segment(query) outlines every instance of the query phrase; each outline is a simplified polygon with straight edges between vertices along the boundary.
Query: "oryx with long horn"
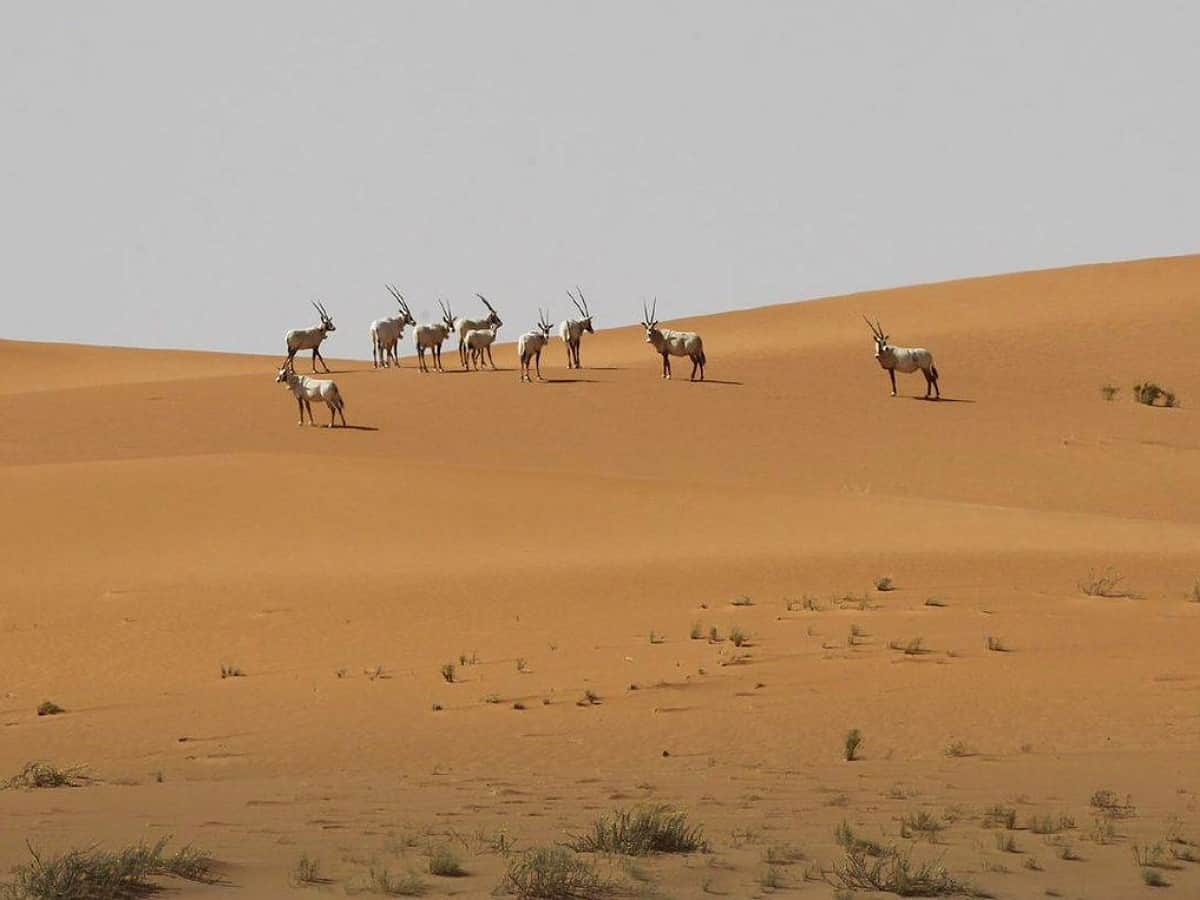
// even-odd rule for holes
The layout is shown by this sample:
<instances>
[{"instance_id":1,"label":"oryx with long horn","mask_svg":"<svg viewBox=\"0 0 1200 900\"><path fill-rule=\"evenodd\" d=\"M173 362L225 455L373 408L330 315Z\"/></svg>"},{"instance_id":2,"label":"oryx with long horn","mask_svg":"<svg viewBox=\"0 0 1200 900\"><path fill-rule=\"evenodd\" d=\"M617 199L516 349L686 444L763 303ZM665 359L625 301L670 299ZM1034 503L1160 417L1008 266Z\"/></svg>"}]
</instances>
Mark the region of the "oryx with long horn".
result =
<instances>
[{"instance_id":1,"label":"oryx with long horn","mask_svg":"<svg viewBox=\"0 0 1200 900\"><path fill-rule=\"evenodd\" d=\"M376 320L372 322L369 331L372 345L373 363L375 367L387 367L393 364L398 367L397 350L398 344L403 335L405 326L417 324L408 311L402 294L392 285L388 284L386 288L401 306L399 315Z\"/></svg>"},{"instance_id":2,"label":"oryx with long horn","mask_svg":"<svg viewBox=\"0 0 1200 900\"><path fill-rule=\"evenodd\" d=\"M276 383L285 383L296 399L298 404L300 418L298 424L302 426L304 422L304 414L307 410L310 425L315 425L312 414L311 402L315 400L324 402L330 411L331 420L329 427L334 427L335 415L341 418L342 426L346 428L346 420L344 414L344 403L336 383L331 380L321 380L298 375L286 360L277 372Z\"/></svg>"},{"instance_id":3,"label":"oryx with long horn","mask_svg":"<svg viewBox=\"0 0 1200 900\"><path fill-rule=\"evenodd\" d=\"M484 319L469 319L460 317L455 319L453 325L459 339L460 364L464 369L468 367L468 348L466 344L466 335L472 331L498 328L503 324L495 309L482 294L476 293L476 295L488 309L489 315ZM487 356L492 368L496 368L491 355L490 347L487 347Z\"/></svg>"},{"instance_id":4,"label":"oryx with long horn","mask_svg":"<svg viewBox=\"0 0 1200 900\"><path fill-rule=\"evenodd\" d=\"M577 287L578 299L568 290L568 295L580 315L579 319L568 318L561 323L559 332L568 352L568 368L582 368L580 361L580 349L582 333L594 333L592 317L581 289Z\"/></svg>"},{"instance_id":5,"label":"oryx with long horn","mask_svg":"<svg viewBox=\"0 0 1200 900\"><path fill-rule=\"evenodd\" d=\"M521 382L532 382L529 372L530 362L535 363L538 381L544 380L540 372L540 358L542 351L549 341L552 326L548 319L548 313L539 308L539 318L537 328L521 335L518 340L518 350L521 368Z\"/></svg>"},{"instance_id":6,"label":"oryx with long horn","mask_svg":"<svg viewBox=\"0 0 1200 900\"><path fill-rule=\"evenodd\" d=\"M290 330L284 335L287 348L287 365L294 368L294 357L297 352L304 350L312 350L313 358L313 373L317 371L316 364L319 359L326 373L330 371L319 351L319 347L329 332L336 331L333 321L323 306L318 301L314 301L313 306L318 311L321 321L319 325L304 329L296 329Z\"/></svg>"},{"instance_id":7,"label":"oryx with long horn","mask_svg":"<svg viewBox=\"0 0 1200 900\"><path fill-rule=\"evenodd\" d=\"M420 372L429 372L425 359L426 350L432 350L434 368L440 372L445 372L442 363L442 344L454 330L454 317L448 304L439 299L438 302L443 314L440 322L417 325L414 331L415 342Z\"/></svg>"},{"instance_id":8,"label":"oryx with long horn","mask_svg":"<svg viewBox=\"0 0 1200 900\"><path fill-rule=\"evenodd\" d=\"M891 384L891 396L895 397L897 393L895 372L899 371L903 373L911 373L921 369L926 381L926 391L923 399L930 399L931 388L935 395L935 399L940 399L940 390L938 384L938 372L931 352L924 348L908 348L898 347L888 344L889 336L884 333L877 320L874 324L864 315L864 319L872 330L875 343L875 357L881 367L888 372Z\"/></svg>"},{"instance_id":9,"label":"oryx with long horn","mask_svg":"<svg viewBox=\"0 0 1200 900\"><path fill-rule=\"evenodd\" d=\"M700 381L704 381L704 368L706 364L706 358L701 337L697 333L658 329L656 314L656 297L653 305L648 312L643 300L643 308L644 318L641 324L646 328L646 342L651 344L662 357L662 379L671 379L670 356L688 356L694 364L690 379L695 382L698 371Z\"/></svg>"}]
</instances>

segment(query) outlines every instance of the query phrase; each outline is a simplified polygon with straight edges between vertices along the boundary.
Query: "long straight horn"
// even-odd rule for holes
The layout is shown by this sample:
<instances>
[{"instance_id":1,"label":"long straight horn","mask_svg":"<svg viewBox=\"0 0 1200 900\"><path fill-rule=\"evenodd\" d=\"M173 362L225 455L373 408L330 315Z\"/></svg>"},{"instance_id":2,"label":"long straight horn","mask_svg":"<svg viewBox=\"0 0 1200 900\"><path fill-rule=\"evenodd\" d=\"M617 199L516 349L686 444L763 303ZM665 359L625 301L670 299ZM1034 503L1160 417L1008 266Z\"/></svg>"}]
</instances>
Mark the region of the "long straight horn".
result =
<instances>
[{"instance_id":1,"label":"long straight horn","mask_svg":"<svg viewBox=\"0 0 1200 900\"><path fill-rule=\"evenodd\" d=\"M651 316L651 324L657 324L656 313L656 304L658 298L654 297L652 304L650 316Z\"/></svg>"},{"instance_id":2,"label":"long straight horn","mask_svg":"<svg viewBox=\"0 0 1200 900\"><path fill-rule=\"evenodd\" d=\"M582 304L582 311L585 317L586 318L590 317L590 312L584 295L581 288L577 285L576 290L579 295L580 300Z\"/></svg>"},{"instance_id":3,"label":"long straight horn","mask_svg":"<svg viewBox=\"0 0 1200 900\"><path fill-rule=\"evenodd\" d=\"M643 302L643 319L642 324L645 326L649 326L649 315L644 299Z\"/></svg>"},{"instance_id":4,"label":"long straight horn","mask_svg":"<svg viewBox=\"0 0 1200 900\"><path fill-rule=\"evenodd\" d=\"M404 305L404 300L403 296L396 287L390 284L384 285L400 305Z\"/></svg>"},{"instance_id":5,"label":"long straight horn","mask_svg":"<svg viewBox=\"0 0 1200 900\"><path fill-rule=\"evenodd\" d=\"M587 315L584 309L576 299L572 293L568 288L567 293L573 304L582 317L586 318Z\"/></svg>"},{"instance_id":6,"label":"long straight horn","mask_svg":"<svg viewBox=\"0 0 1200 900\"><path fill-rule=\"evenodd\" d=\"M496 311L483 295L477 292L476 295L484 304L488 308L490 312L495 313Z\"/></svg>"},{"instance_id":7,"label":"long straight horn","mask_svg":"<svg viewBox=\"0 0 1200 900\"><path fill-rule=\"evenodd\" d=\"M878 334L876 330L875 325L863 314L864 321L867 323L873 334Z\"/></svg>"}]
</instances>

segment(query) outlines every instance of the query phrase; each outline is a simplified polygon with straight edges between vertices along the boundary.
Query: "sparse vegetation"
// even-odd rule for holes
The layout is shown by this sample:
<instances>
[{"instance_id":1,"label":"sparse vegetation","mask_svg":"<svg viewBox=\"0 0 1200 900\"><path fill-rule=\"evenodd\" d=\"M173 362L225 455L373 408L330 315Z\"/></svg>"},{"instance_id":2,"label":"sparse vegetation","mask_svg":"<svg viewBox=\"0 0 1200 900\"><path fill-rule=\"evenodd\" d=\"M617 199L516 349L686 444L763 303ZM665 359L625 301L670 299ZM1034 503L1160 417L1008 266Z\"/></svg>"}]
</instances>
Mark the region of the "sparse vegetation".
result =
<instances>
[{"instance_id":1,"label":"sparse vegetation","mask_svg":"<svg viewBox=\"0 0 1200 900\"><path fill-rule=\"evenodd\" d=\"M847 639L847 646L852 648L856 646L859 641L866 636L866 631L860 626L852 623L849 627Z\"/></svg>"},{"instance_id":2,"label":"sparse vegetation","mask_svg":"<svg viewBox=\"0 0 1200 900\"><path fill-rule=\"evenodd\" d=\"M1013 830L1016 826L1017 813L1015 808L997 804L985 810L982 819L982 827L987 828L994 828L1001 827L1008 830Z\"/></svg>"},{"instance_id":3,"label":"sparse vegetation","mask_svg":"<svg viewBox=\"0 0 1200 900\"><path fill-rule=\"evenodd\" d=\"M39 717L46 716L53 716L66 712L63 708L57 704L49 700L44 700L37 708L36 712Z\"/></svg>"},{"instance_id":4,"label":"sparse vegetation","mask_svg":"<svg viewBox=\"0 0 1200 900\"><path fill-rule=\"evenodd\" d=\"M32 761L27 763L18 774L0 783L0 788L9 789L32 789L70 787L78 787L93 781L86 773L83 766L60 768L49 763L41 761Z\"/></svg>"},{"instance_id":5,"label":"sparse vegetation","mask_svg":"<svg viewBox=\"0 0 1200 900\"><path fill-rule=\"evenodd\" d=\"M1110 402L1114 400L1120 390L1120 388L1111 384L1104 384L1100 390L1105 400Z\"/></svg>"},{"instance_id":6,"label":"sparse vegetation","mask_svg":"<svg viewBox=\"0 0 1200 900\"><path fill-rule=\"evenodd\" d=\"M493 705L499 704L503 701L499 694L495 693L490 693L484 697L484 702Z\"/></svg>"},{"instance_id":7,"label":"sparse vegetation","mask_svg":"<svg viewBox=\"0 0 1200 900\"><path fill-rule=\"evenodd\" d=\"M723 641L722 636L721 638L717 625L710 626L709 635L709 643L719 643Z\"/></svg>"},{"instance_id":8,"label":"sparse vegetation","mask_svg":"<svg viewBox=\"0 0 1200 900\"><path fill-rule=\"evenodd\" d=\"M998 831L994 833L994 839L997 850L1007 853L1019 853L1014 837L1009 831Z\"/></svg>"},{"instance_id":9,"label":"sparse vegetation","mask_svg":"<svg viewBox=\"0 0 1200 900\"><path fill-rule=\"evenodd\" d=\"M1051 834L1056 834L1076 828L1074 818L1061 814L1057 817L1048 815L1042 816L1035 816L1030 820L1029 827L1033 833L1042 835Z\"/></svg>"},{"instance_id":10,"label":"sparse vegetation","mask_svg":"<svg viewBox=\"0 0 1200 900\"><path fill-rule=\"evenodd\" d=\"M843 859L833 865L833 876L838 886L850 890L877 891L890 893L905 897L966 896L975 897L987 896L968 883L960 881L951 876L940 863L928 862L918 865L913 863L909 854L894 847L889 847L880 856L873 856L858 848L847 850Z\"/></svg>"},{"instance_id":11,"label":"sparse vegetation","mask_svg":"<svg viewBox=\"0 0 1200 900\"><path fill-rule=\"evenodd\" d=\"M222 679L239 677L244 677L245 673L241 668L235 665L225 664L220 665L220 676Z\"/></svg>"},{"instance_id":12,"label":"sparse vegetation","mask_svg":"<svg viewBox=\"0 0 1200 900\"><path fill-rule=\"evenodd\" d=\"M1194 583L1187 597L1190 602L1200 603L1200 578L1194 582Z\"/></svg>"},{"instance_id":13,"label":"sparse vegetation","mask_svg":"<svg viewBox=\"0 0 1200 900\"><path fill-rule=\"evenodd\" d=\"M799 850L786 845L776 845L765 848L762 856L763 862L769 866L787 866L792 865L804 859L804 854Z\"/></svg>"},{"instance_id":14,"label":"sparse vegetation","mask_svg":"<svg viewBox=\"0 0 1200 900\"><path fill-rule=\"evenodd\" d=\"M441 676L446 683L454 683L456 679L456 666L452 663L446 663L441 666L440 671Z\"/></svg>"},{"instance_id":15,"label":"sparse vegetation","mask_svg":"<svg viewBox=\"0 0 1200 900\"><path fill-rule=\"evenodd\" d=\"M900 651L907 655L922 655L929 652L923 646L923 637L918 636L905 641L896 640L889 642L889 648L893 650Z\"/></svg>"},{"instance_id":16,"label":"sparse vegetation","mask_svg":"<svg viewBox=\"0 0 1200 900\"><path fill-rule=\"evenodd\" d=\"M962 740L956 740L948 744L944 750L944 755L951 758L959 758L973 755L973 752L968 744Z\"/></svg>"},{"instance_id":17,"label":"sparse vegetation","mask_svg":"<svg viewBox=\"0 0 1200 900\"><path fill-rule=\"evenodd\" d=\"M682 853L705 852L707 847L701 826L689 826L686 813L663 805L646 805L628 809L618 810L597 820L589 833L573 837L568 843L569 847L578 852L611 853L633 856L662 853Z\"/></svg>"},{"instance_id":18,"label":"sparse vegetation","mask_svg":"<svg viewBox=\"0 0 1200 900\"><path fill-rule=\"evenodd\" d=\"M164 877L174 877L193 882L212 883L211 860L207 855L190 847L184 847L172 854L165 853L170 837L164 837L152 845L141 843L115 852L94 848L69 851L61 855L45 858L30 846L31 862L15 867L13 880L2 887L7 900L103 900L143 896L158 891L159 887L152 879Z\"/></svg>"},{"instance_id":19,"label":"sparse vegetation","mask_svg":"<svg viewBox=\"0 0 1200 900\"><path fill-rule=\"evenodd\" d=\"M371 866L367 875L360 883L346 888L348 894L368 893L381 894L387 896L423 896L428 890L427 882L413 871L402 875L394 875L385 867Z\"/></svg>"},{"instance_id":20,"label":"sparse vegetation","mask_svg":"<svg viewBox=\"0 0 1200 900\"><path fill-rule=\"evenodd\" d=\"M1170 884L1158 869L1150 868L1141 868L1141 874L1142 880L1147 886L1159 888L1166 887Z\"/></svg>"},{"instance_id":21,"label":"sparse vegetation","mask_svg":"<svg viewBox=\"0 0 1200 900\"><path fill-rule=\"evenodd\" d=\"M741 595L736 597L731 601L731 605L739 607L744 607L753 606L754 602L750 596L746 595Z\"/></svg>"},{"instance_id":22,"label":"sparse vegetation","mask_svg":"<svg viewBox=\"0 0 1200 900\"><path fill-rule=\"evenodd\" d=\"M1089 571L1088 577L1078 583L1079 589L1087 596L1117 599L1132 598L1136 596L1134 593L1122 587L1123 576L1110 567L1099 573L1094 569Z\"/></svg>"},{"instance_id":23,"label":"sparse vegetation","mask_svg":"<svg viewBox=\"0 0 1200 900\"><path fill-rule=\"evenodd\" d=\"M649 635L649 643L653 645L659 644L663 643L665 639L661 635L657 634L654 630L650 630Z\"/></svg>"},{"instance_id":24,"label":"sparse vegetation","mask_svg":"<svg viewBox=\"0 0 1200 900\"><path fill-rule=\"evenodd\" d=\"M848 853L854 852L876 857L882 856L886 852L884 847L870 839L864 838L855 833L847 821L843 820L835 829L834 836L837 843Z\"/></svg>"},{"instance_id":25,"label":"sparse vegetation","mask_svg":"<svg viewBox=\"0 0 1200 900\"><path fill-rule=\"evenodd\" d=\"M303 852L289 879L291 884L298 887L303 886L328 884L330 880L321 876L321 865L319 859Z\"/></svg>"},{"instance_id":26,"label":"sparse vegetation","mask_svg":"<svg viewBox=\"0 0 1200 900\"><path fill-rule=\"evenodd\" d=\"M525 704L521 701L517 701L512 704L512 708L518 711L522 711L527 708Z\"/></svg>"},{"instance_id":27,"label":"sparse vegetation","mask_svg":"<svg viewBox=\"0 0 1200 900\"><path fill-rule=\"evenodd\" d=\"M948 606L948 602L944 598L933 596L926 599L924 603L925 606L930 607L942 608Z\"/></svg>"},{"instance_id":28,"label":"sparse vegetation","mask_svg":"<svg viewBox=\"0 0 1200 900\"><path fill-rule=\"evenodd\" d=\"M788 880L782 869L774 865L767 865L765 869L758 876L758 884L765 890L777 890L785 888Z\"/></svg>"},{"instance_id":29,"label":"sparse vegetation","mask_svg":"<svg viewBox=\"0 0 1200 900\"><path fill-rule=\"evenodd\" d=\"M462 866L460 861L452 849L446 846L440 846L429 851L428 870L431 875L442 877L462 877L468 874Z\"/></svg>"},{"instance_id":30,"label":"sparse vegetation","mask_svg":"<svg viewBox=\"0 0 1200 900\"><path fill-rule=\"evenodd\" d=\"M1093 809L1097 810L1101 815L1113 819L1122 819L1132 817L1136 811L1130 795L1126 795L1123 802L1114 791L1103 789L1095 792L1091 797L1089 802Z\"/></svg>"},{"instance_id":31,"label":"sparse vegetation","mask_svg":"<svg viewBox=\"0 0 1200 900\"><path fill-rule=\"evenodd\" d=\"M846 735L844 741L844 757L846 761L855 761L859 750L864 740L864 739L859 729L855 728L850 730Z\"/></svg>"},{"instance_id":32,"label":"sparse vegetation","mask_svg":"<svg viewBox=\"0 0 1200 900\"><path fill-rule=\"evenodd\" d=\"M891 577L883 576L875 579L873 583L875 590L881 592L887 592L892 591L895 589L893 581Z\"/></svg>"},{"instance_id":33,"label":"sparse vegetation","mask_svg":"<svg viewBox=\"0 0 1200 900\"><path fill-rule=\"evenodd\" d=\"M600 875L593 864L577 857L563 847L538 847L510 858L506 872L495 893L515 896L520 900L588 900L617 894L621 885Z\"/></svg>"},{"instance_id":34,"label":"sparse vegetation","mask_svg":"<svg viewBox=\"0 0 1200 900\"><path fill-rule=\"evenodd\" d=\"M735 626L730 630L729 639L735 647L741 647L745 645L749 642L749 635L739 627Z\"/></svg>"},{"instance_id":35,"label":"sparse vegetation","mask_svg":"<svg viewBox=\"0 0 1200 900\"><path fill-rule=\"evenodd\" d=\"M599 695L591 689L586 689L582 698L577 703L577 705L582 706L596 705L602 702Z\"/></svg>"},{"instance_id":36,"label":"sparse vegetation","mask_svg":"<svg viewBox=\"0 0 1200 900\"><path fill-rule=\"evenodd\" d=\"M996 637L989 635L986 639L986 646L989 651L998 652L1010 652L1010 649L1002 638Z\"/></svg>"},{"instance_id":37,"label":"sparse vegetation","mask_svg":"<svg viewBox=\"0 0 1200 900\"><path fill-rule=\"evenodd\" d=\"M525 674L529 672L528 662L526 658L522 657L516 657L516 670L520 673Z\"/></svg>"},{"instance_id":38,"label":"sparse vegetation","mask_svg":"<svg viewBox=\"0 0 1200 900\"><path fill-rule=\"evenodd\" d=\"M900 831L902 838L911 839L914 834L925 839L930 843L937 843L937 839L944 827L938 819L926 811L922 810L913 815L902 816L900 820Z\"/></svg>"},{"instance_id":39,"label":"sparse vegetation","mask_svg":"<svg viewBox=\"0 0 1200 900\"><path fill-rule=\"evenodd\" d=\"M1134 401L1142 405L1172 408L1179 405L1178 399L1174 393L1153 382L1138 383L1132 388Z\"/></svg>"},{"instance_id":40,"label":"sparse vegetation","mask_svg":"<svg viewBox=\"0 0 1200 900\"><path fill-rule=\"evenodd\" d=\"M702 625L699 623L694 623L691 628L689 635L691 640L699 640L703 638L704 634Z\"/></svg>"}]
</instances>

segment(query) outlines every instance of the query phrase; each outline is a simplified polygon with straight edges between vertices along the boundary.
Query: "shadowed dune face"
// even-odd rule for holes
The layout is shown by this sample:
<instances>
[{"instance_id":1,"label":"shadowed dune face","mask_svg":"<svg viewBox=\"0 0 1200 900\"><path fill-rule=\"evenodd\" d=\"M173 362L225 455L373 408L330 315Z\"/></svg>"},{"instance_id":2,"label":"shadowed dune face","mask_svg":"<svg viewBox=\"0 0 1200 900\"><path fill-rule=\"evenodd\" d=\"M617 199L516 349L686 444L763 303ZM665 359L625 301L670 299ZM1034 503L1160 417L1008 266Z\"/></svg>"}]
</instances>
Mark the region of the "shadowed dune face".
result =
<instances>
[{"instance_id":1,"label":"shadowed dune face","mask_svg":"<svg viewBox=\"0 0 1200 900\"><path fill-rule=\"evenodd\" d=\"M335 359L339 334L325 344L354 429L297 428L293 397L273 380L278 359L0 342L1 656L5 662L0 778L33 757L85 763L114 783L55 795L0 793L0 811L17 824L0 835L0 864L19 861L30 834L55 847L139 837L146 818L243 866L240 884L270 897L300 849L322 851L344 881L392 830L507 827L527 844L557 840L612 806L647 798L682 805L719 836L716 886L738 896L756 883L764 845L790 841L825 868L840 857L831 830L843 817L897 840L896 818L916 807L963 812L943 835L948 863L992 890L1021 896L1054 887L1119 898L1141 883L1128 844L1162 840L1174 815L1199 838L1196 701L1200 605L1186 598L1200 572L1200 367L1200 257L1031 273L888 291L662 323L703 334L711 382L663 381L639 327L584 336L585 370L570 372L559 340L542 355L547 384L521 385L512 344L494 350L503 371L418 375L411 357L396 371ZM1031 813L1067 809L1089 826L1088 796L1103 786L1134 794L1142 813L1119 842L1096 842L1084 867L1025 837L1042 870L994 852L978 811L1022 794ZM921 402L922 376L902 376L893 400L861 313L880 320L895 343L933 350L947 402ZM1113 565L1137 598L1087 598L1077 582ZM1148 379L1176 391L1182 409L1149 409L1131 402L1130 386ZM487 895L504 861L479 850L463 895ZM699 893L704 875L666 859L653 872ZM842 737L853 726L868 738L860 764L839 760ZM69 711L48 721L32 712L47 697ZM1200 875L1188 867L1167 876L1190 891ZM745 647L704 638L745 629ZM973 755L949 759L943 749L964 741ZM220 679L221 664L240 666L246 678ZM873 590L883 574L900 590ZM585 689L603 702L576 706Z\"/></svg>"}]
</instances>

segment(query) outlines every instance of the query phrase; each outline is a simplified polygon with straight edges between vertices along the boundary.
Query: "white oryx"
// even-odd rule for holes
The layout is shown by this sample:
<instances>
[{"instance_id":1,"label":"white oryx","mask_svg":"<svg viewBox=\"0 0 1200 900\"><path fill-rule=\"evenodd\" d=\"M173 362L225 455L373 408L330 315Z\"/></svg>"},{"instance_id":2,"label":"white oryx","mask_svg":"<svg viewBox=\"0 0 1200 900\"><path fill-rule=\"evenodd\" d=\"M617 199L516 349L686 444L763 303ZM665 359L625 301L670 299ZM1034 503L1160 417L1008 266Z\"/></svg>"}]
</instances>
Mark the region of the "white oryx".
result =
<instances>
[{"instance_id":1,"label":"white oryx","mask_svg":"<svg viewBox=\"0 0 1200 900\"><path fill-rule=\"evenodd\" d=\"M493 307L482 295L477 293L476 296L482 301L489 311L489 315L484 319L469 319L460 317L454 320L454 329L459 339L460 366L466 370L468 359L468 349L465 342L468 332L502 326L502 321ZM492 368L496 368L489 348L488 355Z\"/></svg>"},{"instance_id":2,"label":"white oryx","mask_svg":"<svg viewBox=\"0 0 1200 900\"><path fill-rule=\"evenodd\" d=\"M310 425L315 425L312 414L311 401L316 400L323 401L330 410L331 419L329 427L335 427L335 413L341 417L342 426L346 427L343 401L336 383L331 380L321 380L298 375L289 363L285 362L277 372L276 383L285 383L297 400L300 417L298 424L304 426L304 413L307 408Z\"/></svg>"},{"instance_id":3,"label":"white oryx","mask_svg":"<svg viewBox=\"0 0 1200 900\"><path fill-rule=\"evenodd\" d=\"M534 361L538 380L543 381L540 371L540 358L543 349L549 342L552 325L548 320L548 314L539 308L539 320L536 330L524 333L519 337L517 347L520 360L522 382L532 382L529 372L530 363Z\"/></svg>"},{"instance_id":4,"label":"white oryx","mask_svg":"<svg viewBox=\"0 0 1200 900\"><path fill-rule=\"evenodd\" d=\"M429 369L425 360L426 350L432 351L434 368L440 372L445 372L442 363L442 345L454 329L455 320L448 304L439 299L438 302L443 314L441 322L422 324L417 325L414 330L415 343L418 355L419 370L427 373ZM406 303L403 311L408 312Z\"/></svg>"},{"instance_id":5,"label":"white oryx","mask_svg":"<svg viewBox=\"0 0 1200 900\"><path fill-rule=\"evenodd\" d=\"M392 364L398 367L397 346L402 337L406 325L416 325L416 323L405 310L403 297L393 285L385 285L401 306L399 315L372 321L369 331L372 345L373 364L376 368L387 367Z\"/></svg>"},{"instance_id":6,"label":"white oryx","mask_svg":"<svg viewBox=\"0 0 1200 900\"><path fill-rule=\"evenodd\" d=\"M322 305L317 302L313 302L313 306L317 309L321 319L321 324L310 328L289 330L285 335L285 340L288 354L287 359L288 365L294 369L294 356L301 350L312 350L313 358L313 372L317 372L316 363L319 359L326 373L330 371L319 351L319 347L329 332L336 330L333 322Z\"/></svg>"},{"instance_id":7,"label":"white oryx","mask_svg":"<svg viewBox=\"0 0 1200 900\"><path fill-rule=\"evenodd\" d=\"M568 295L580 314L580 319L566 319L560 324L559 332L568 352L568 368L582 368L580 361L580 349L582 333L594 333L592 318L581 289L577 287L579 300L568 290Z\"/></svg>"},{"instance_id":8,"label":"white oryx","mask_svg":"<svg viewBox=\"0 0 1200 900\"><path fill-rule=\"evenodd\" d=\"M704 368L706 364L706 358L701 337L697 333L658 329L656 317L656 300L648 313L643 301L644 319L642 323L646 330L646 342L652 344L657 352L662 356L663 369L662 378L671 379L670 356L688 356L694 365L690 380L695 381L698 371L700 381L704 381Z\"/></svg>"},{"instance_id":9,"label":"white oryx","mask_svg":"<svg viewBox=\"0 0 1200 900\"><path fill-rule=\"evenodd\" d=\"M494 324L487 328L475 329L467 332L463 340L469 355L470 362L477 372L481 367L485 353L491 358L491 347L497 336L499 325ZM495 370L494 361L491 367Z\"/></svg>"},{"instance_id":10,"label":"white oryx","mask_svg":"<svg viewBox=\"0 0 1200 900\"><path fill-rule=\"evenodd\" d=\"M931 352L924 348L905 348L892 346L888 342L889 336L884 334L878 322L873 324L863 315L872 331L875 343L875 357L881 367L888 372L891 383L891 396L897 396L895 372L910 373L921 370L926 380L926 391L923 399L929 399L931 388L935 393L935 399L940 399L939 376Z\"/></svg>"}]
</instances>

